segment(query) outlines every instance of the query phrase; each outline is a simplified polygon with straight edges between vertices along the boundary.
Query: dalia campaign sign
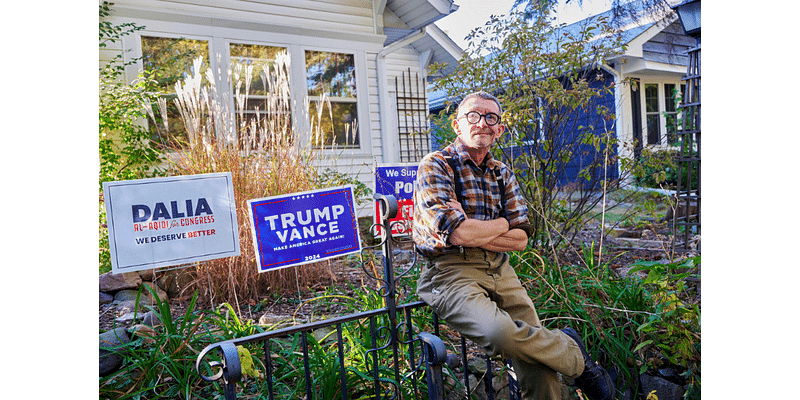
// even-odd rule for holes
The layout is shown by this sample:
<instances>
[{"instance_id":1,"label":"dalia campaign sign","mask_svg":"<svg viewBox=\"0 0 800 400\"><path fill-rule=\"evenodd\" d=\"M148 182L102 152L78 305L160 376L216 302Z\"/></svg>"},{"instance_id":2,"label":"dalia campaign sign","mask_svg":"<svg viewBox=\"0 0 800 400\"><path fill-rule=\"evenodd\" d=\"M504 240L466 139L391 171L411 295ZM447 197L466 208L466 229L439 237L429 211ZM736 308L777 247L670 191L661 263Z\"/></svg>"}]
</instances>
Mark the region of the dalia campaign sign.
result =
<instances>
[{"instance_id":1,"label":"dalia campaign sign","mask_svg":"<svg viewBox=\"0 0 800 400\"><path fill-rule=\"evenodd\" d=\"M355 208L353 185L345 186L249 200L248 205L254 245L260 272L315 262L360 251L361 245Z\"/></svg>"},{"instance_id":2,"label":"dalia campaign sign","mask_svg":"<svg viewBox=\"0 0 800 400\"><path fill-rule=\"evenodd\" d=\"M398 211L396 217L388 220L392 227L392 235L409 235L412 225L414 208L413 195L413 187L417 172L418 164L413 164L405 163L403 164L379 164L376 169L376 186L375 193L394 196L397 200L398 206ZM382 220L381 211L378 203L376 201L375 222L378 223ZM380 225L377 229L377 235L381 234Z\"/></svg>"},{"instance_id":3,"label":"dalia campaign sign","mask_svg":"<svg viewBox=\"0 0 800 400\"><path fill-rule=\"evenodd\" d=\"M103 184L113 273L121 273L240 255L240 249L234 195L230 173L194 175L109 182Z\"/></svg>"}]
</instances>

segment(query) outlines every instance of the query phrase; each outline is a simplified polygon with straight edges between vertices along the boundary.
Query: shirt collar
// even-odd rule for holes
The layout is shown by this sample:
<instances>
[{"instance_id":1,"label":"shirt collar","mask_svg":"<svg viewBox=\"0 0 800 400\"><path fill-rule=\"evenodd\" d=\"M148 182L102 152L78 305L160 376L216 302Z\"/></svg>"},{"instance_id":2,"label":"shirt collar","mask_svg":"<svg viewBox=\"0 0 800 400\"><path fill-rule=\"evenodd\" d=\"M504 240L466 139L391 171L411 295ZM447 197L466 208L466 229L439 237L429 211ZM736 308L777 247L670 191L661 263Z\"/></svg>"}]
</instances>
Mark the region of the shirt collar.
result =
<instances>
[{"instance_id":1,"label":"shirt collar","mask_svg":"<svg viewBox=\"0 0 800 400\"><path fill-rule=\"evenodd\" d=\"M470 162L475 166L475 162L472 159L467 151L466 145L461 141L460 137L456 137L455 141L452 143L452 147L455 154L465 162ZM496 169L500 167L499 161L495 160L490 151L486 156L483 161L482 165L477 167L486 167L490 169Z\"/></svg>"}]
</instances>

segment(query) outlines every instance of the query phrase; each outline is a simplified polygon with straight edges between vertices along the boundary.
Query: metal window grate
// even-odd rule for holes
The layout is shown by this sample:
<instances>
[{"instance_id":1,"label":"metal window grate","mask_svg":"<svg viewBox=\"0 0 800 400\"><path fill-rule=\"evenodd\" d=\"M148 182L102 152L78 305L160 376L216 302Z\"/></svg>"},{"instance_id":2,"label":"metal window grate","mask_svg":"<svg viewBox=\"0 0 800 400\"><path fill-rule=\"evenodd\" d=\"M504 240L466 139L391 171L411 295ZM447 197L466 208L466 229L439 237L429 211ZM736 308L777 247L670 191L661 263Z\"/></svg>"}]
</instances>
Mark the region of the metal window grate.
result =
<instances>
[{"instance_id":1,"label":"metal window grate","mask_svg":"<svg viewBox=\"0 0 800 400\"><path fill-rule=\"evenodd\" d=\"M400 162L417 162L430 151L429 126L427 120L428 105L424 85L418 73L413 76L409 67L407 75L404 71L401 77L395 77L395 87L398 123L398 132L400 148Z\"/></svg>"}]
</instances>

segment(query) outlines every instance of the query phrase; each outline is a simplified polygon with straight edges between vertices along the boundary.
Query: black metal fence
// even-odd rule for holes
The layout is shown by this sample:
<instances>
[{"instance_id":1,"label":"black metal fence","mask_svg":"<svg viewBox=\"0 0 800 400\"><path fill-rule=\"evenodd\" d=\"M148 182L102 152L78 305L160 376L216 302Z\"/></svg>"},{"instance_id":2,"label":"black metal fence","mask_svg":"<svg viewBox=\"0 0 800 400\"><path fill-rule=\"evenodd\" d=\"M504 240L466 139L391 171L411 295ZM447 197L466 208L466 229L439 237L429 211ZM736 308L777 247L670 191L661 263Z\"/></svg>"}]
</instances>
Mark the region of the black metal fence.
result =
<instances>
[{"instance_id":1,"label":"black metal fence","mask_svg":"<svg viewBox=\"0 0 800 400\"><path fill-rule=\"evenodd\" d=\"M381 248L383 277L374 277L379 283L378 295L383 299L383 307L211 344L201 351L196 360L195 369L205 381L222 383L226 400L237 399L237 384L246 379L238 346L254 348L255 354L263 355L264 373L255 393L246 393L246 398L338 399L436 399L453 398L452 393L461 394L460 398L473 398L478 385L485 389L479 398L494 399L496 395L493 380L495 370L505 371L508 381L508 399L519 399L519 389L508 361L494 360L481 353L487 365L482 384L468 378L468 341L461 337L447 344L441 338L440 321L424 302L420 301L397 305L397 279L409 273L417 266L416 257L405 271L396 271L393 262L392 226L387 222L397 214L397 202L394 197L375 194L385 219L381 221L383 236L379 245L364 250ZM461 355L447 354L448 345L452 352ZM464 374L456 379L458 369ZM256 351L254 346L260 346L262 351Z\"/></svg>"}]
</instances>

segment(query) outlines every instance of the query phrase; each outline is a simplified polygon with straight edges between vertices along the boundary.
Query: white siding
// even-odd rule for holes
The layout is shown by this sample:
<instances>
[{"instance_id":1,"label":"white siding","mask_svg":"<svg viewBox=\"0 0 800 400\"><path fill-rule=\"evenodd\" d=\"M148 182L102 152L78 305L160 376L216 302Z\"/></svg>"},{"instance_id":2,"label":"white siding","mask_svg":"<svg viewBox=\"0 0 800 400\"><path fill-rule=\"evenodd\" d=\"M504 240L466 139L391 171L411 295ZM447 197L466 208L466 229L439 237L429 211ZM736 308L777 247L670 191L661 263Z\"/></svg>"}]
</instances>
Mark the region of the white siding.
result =
<instances>
[{"instance_id":1,"label":"white siding","mask_svg":"<svg viewBox=\"0 0 800 400\"><path fill-rule=\"evenodd\" d=\"M282 0L259 0L253 1L231 0L216 0L211 2L203 0L121 0L115 2L113 8L145 11L156 18L166 17L175 22L190 19L212 19L214 23L243 21L261 24L312 29L319 30L371 34L374 30L371 0L324 1L310 0L295 0L288 3Z\"/></svg>"},{"instance_id":2,"label":"white siding","mask_svg":"<svg viewBox=\"0 0 800 400\"><path fill-rule=\"evenodd\" d=\"M425 96L427 101L427 92L424 81L425 73L420 70L419 55L417 52L409 47L405 47L387 57L387 73L389 81L388 86L390 92L391 106L393 113L391 117L394 122L392 136L395 141L399 142L398 134L397 107L397 91L395 78L400 81L400 86L399 91L403 90L402 82L403 78L403 74L406 74L406 86L408 86L409 72L412 80L418 76L422 79L419 95ZM415 94L417 88L414 88ZM406 88L407 91L411 89Z\"/></svg>"},{"instance_id":3,"label":"white siding","mask_svg":"<svg viewBox=\"0 0 800 400\"><path fill-rule=\"evenodd\" d=\"M410 66L412 73L420 72L419 67L419 54L408 46L407 46L387 56L387 75L390 76L392 88L394 87L394 77L398 76L407 71Z\"/></svg>"},{"instance_id":4,"label":"white siding","mask_svg":"<svg viewBox=\"0 0 800 400\"><path fill-rule=\"evenodd\" d=\"M372 141L372 151L373 159L375 164L384 162L384 158L381 133L381 128L380 101L378 83L377 60L377 53L367 53L367 66L369 101L370 129ZM374 189L374 183L371 187Z\"/></svg>"},{"instance_id":5,"label":"white siding","mask_svg":"<svg viewBox=\"0 0 800 400\"><path fill-rule=\"evenodd\" d=\"M424 76L420 68L419 54L411 47L402 48L386 56L386 75L390 115L382 116L378 84L377 55L382 48L385 36L376 33L371 0L365 0L234 0L117 0L112 7L112 24L132 22L146 29L126 37L116 48L101 52L100 60L108 60L123 49L132 49L125 57L130 60L141 56L140 35L195 38L209 41L211 55L221 52L227 57L228 42L286 46L292 55L293 65L293 98L303 97L305 89L302 53L307 49L355 54L359 108L361 149L330 151L317 155L318 166L323 169L327 167L354 177L374 190L374 172L376 164L393 161L385 154L383 143L387 140L398 141L395 96L395 77L399 77L410 68L412 75ZM358 209L359 216L372 216L375 207L371 204ZM128 68L128 80L133 79L141 65ZM382 132L382 118L388 119L389 132ZM297 130L303 132L303 123Z\"/></svg>"},{"instance_id":6,"label":"white siding","mask_svg":"<svg viewBox=\"0 0 800 400\"><path fill-rule=\"evenodd\" d=\"M101 48L99 52L99 68L101 68L110 62L116 57L122 53L121 41L114 42L116 43L107 42L105 48Z\"/></svg>"}]
</instances>

